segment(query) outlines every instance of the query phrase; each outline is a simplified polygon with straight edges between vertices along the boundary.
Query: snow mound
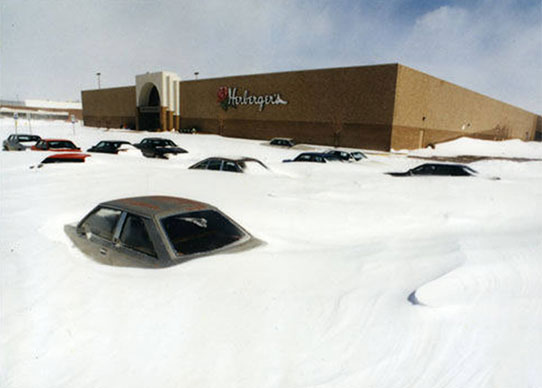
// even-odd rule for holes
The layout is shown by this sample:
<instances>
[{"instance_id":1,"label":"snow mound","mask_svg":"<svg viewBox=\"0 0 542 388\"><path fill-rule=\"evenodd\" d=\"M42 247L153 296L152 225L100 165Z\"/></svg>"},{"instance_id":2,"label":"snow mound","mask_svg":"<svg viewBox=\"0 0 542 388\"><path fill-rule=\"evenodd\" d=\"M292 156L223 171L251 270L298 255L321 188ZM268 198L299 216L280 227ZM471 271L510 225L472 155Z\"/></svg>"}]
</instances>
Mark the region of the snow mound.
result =
<instances>
[{"instance_id":1,"label":"snow mound","mask_svg":"<svg viewBox=\"0 0 542 388\"><path fill-rule=\"evenodd\" d=\"M515 158L519 158L542 159L542 142L526 142L518 139L499 141L495 141L476 139L463 137L453 141L437 144L434 149L429 147L424 149L420 149L408 151L409 156L421 156L425 157L440 156L452 156L471 155L492 157Z\"/></svg>"}]
</instances>

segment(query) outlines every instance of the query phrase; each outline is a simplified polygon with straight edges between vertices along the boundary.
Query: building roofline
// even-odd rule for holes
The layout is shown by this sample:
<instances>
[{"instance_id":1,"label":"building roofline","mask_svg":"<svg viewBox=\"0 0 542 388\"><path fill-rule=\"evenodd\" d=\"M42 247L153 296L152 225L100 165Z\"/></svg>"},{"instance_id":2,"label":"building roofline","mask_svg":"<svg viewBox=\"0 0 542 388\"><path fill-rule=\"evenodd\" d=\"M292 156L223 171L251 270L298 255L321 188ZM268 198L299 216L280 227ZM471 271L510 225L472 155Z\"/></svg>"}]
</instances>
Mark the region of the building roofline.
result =
<instances>
[{"instance_id":1,"label":"building roofline","mask_svg":"<svg viewBox=\"0 0 542 388\"><path fill-rule=\"evenodd\" d=\"M401 65L398 63L386 63L384 64L367 65L359 66L335 67L326 68L308 69L295 70L287 71L280 71L265 73L257 73L249 74L233 75L205 78L194 80L185 80L181 79L180 83L184 83L203 82L211 80L224 79L261 76L287 74L300 73L313 72L335 70L349 70L367 68L387 67L391 67Z\"/></svg>"}]
</instances>

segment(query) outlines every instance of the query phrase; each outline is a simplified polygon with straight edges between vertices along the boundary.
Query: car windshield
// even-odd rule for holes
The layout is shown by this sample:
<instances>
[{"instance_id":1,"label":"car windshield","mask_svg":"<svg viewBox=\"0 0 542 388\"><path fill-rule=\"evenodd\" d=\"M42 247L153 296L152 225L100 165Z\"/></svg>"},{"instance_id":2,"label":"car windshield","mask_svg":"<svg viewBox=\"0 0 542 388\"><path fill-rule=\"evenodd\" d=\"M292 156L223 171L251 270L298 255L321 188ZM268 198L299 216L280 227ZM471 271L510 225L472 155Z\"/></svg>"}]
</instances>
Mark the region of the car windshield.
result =
<instances>
[{"instance_id":1,"label":"car windshield","mask_svg":"<svg viewBox=\"0 0 542 388\"><path fill-rule=\"evenodd\" d=\"M177 255L186 255L206 252L221 248L236 242L244 236L244 232L237 227L219 212L212 210L205 210L170 216L161 220L161 223L171 244Z\"/></svg>"},{"instance_id":2,"label":"car windshield","mask_svg":"<svg viewBox=\"0 0 542 388\"><path fill-rule=\"evenodd\" d=\"M75 149L76 147L72 142L68 141L49 141L49 147L52 148L62 148Z\"/></svg>"}]
</instances>

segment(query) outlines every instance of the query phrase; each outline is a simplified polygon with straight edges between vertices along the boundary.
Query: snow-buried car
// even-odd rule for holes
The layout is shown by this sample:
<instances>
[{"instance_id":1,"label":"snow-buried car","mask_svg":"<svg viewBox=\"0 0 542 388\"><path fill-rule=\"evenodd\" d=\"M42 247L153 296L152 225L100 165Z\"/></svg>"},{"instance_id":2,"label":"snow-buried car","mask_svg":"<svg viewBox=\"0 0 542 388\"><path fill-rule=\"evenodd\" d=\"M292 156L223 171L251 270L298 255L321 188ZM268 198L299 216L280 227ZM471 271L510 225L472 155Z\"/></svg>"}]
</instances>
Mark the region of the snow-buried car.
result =
<instances>
[{"instance_id":1,"label":"snow-buried car","mask_svg":"<svg viewBox=\"0 0 542 388\"><path fill-rule=\"evenodd\" d=\"M430 175L435 176L477 176L478 172L474 170L468 166L459 164L426 163L411 169L405 172L389 172L384 174L397 177L414 176L426 176Z\"/></svg>"},{"instance_id":2,"label":"snow-buried car","mask_svg":"<svg viewBox=\"0 0 542 388\"><path fill-rule=\"evenodd\" d=\"M101 203L96 207L78 223L65 226L65 232L79 249L99 262L110 265L152 268L161 268L178 264L193 258L233 249L245 249L258 245L259 241L253 237L244 229L216 208L208 204L182 198L163 196L148 196L120 199Z\"/></svg>"},{"instance_id":3,"label":"snow-buried car","mask_svg":"<svg viewBox=\"0 0 542 388\"><path fill-rule=\"evenodd\" d=\"M22 151L30 148L42 139L40 136L28 134L11 134L7 139L3 141L3 149L6 151Z\"/></svg>"},{"instance_id":4,"label":"snow-buried car","mask_svg":"<svg viewBox=\"0 0 542 388\"><path fill-rule=\"evenodd\" d=\"M141 150L141 153L146 157L151 158L155 158L168 159L170 156L188 153L188 151L176 145L172 140L168 139L155 137L145 138L139 143L134 143L133 146Z\"/></svg>"},{"instance_id":5,"label":"snow-buried car","mask_svg":"<svg viewBox=\"0 0 542 388\"><path fill-rule=\"evenodd\" d=\"M263 163L261 161L254 158L244 157L237 157L233 158L229 157L210 157L199 162L189 167L189 169L196 169L207 170L222 171L243 173L248 171L255 172L260 172L267 171L268 167Z\"/></svg>"}]
</instances>

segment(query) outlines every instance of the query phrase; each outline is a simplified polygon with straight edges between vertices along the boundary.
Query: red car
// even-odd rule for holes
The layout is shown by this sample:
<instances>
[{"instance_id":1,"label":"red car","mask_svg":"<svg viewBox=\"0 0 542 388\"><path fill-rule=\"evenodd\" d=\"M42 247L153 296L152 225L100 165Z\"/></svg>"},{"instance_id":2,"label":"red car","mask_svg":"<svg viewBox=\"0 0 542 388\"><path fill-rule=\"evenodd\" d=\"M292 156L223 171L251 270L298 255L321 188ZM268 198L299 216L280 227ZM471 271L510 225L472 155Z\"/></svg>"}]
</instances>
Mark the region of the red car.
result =
<instances>
[{"instance_id":1,"label":"red car","mask_svg":"<svg viewBox=\"0 0 542 388\"><path fill-rule=\"evenodd\" d=\"M64 153L60 154L54 154L44 159L40 164L59 163L83 163L87 157L89 157L92 155L81 153Z\"/></svg>"},{"instance_id":2,"label":"red car","mask_svg":"<svg viewBox=\"0 0 542 388\"><path fill-rule=\"evenodd\" d=\"M64 139L41 139L37 144L31 147L32 150L47 151L56 151L60 152L67 151L71 152L78 151L82 150L76 146L72 141Z\"/></svg>"},{"instance_id":3,"label":"red car","mask_svg":"<svg viewBox=\"0 0 542 388\"><path fill-rule=\"evenodd\" d=\"M31 169L36 168L42 168L45 164L68 163L84 163L86 158L91 156L91 155L78 152L76 153L63 152L63 153L54 154L47 157L38 165L30 166Z\"/></svg>"}]
</instances>

